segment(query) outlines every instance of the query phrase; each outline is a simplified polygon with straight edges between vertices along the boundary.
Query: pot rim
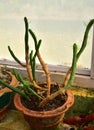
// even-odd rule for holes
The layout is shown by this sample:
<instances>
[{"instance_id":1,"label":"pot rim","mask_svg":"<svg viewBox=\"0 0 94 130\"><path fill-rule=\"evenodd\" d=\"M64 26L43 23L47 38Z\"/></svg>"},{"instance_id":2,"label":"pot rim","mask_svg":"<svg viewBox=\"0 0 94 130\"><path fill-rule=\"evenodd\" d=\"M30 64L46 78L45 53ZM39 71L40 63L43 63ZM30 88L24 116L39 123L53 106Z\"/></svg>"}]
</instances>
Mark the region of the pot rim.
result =
<instances>
[{"instance_id":1,"label":"pot rim","mask_svg":"<svg viewBox=\"0 0 94 130\"><path fill-rule=\"evenodd\" d=\"M45 111L37 111L31 110L27 108L21 103L21 99L20 95L16 93L14 97L14 104L17 109L22 112L26 115L34 117L38 117L42 118L46 117L44 118L51 117L53 114L54 117L58 115L60 115L64 113L73 105L74 101L74 96L71 90L66 90L66 94L68 95L66 102L61 106L53 110Z\"/></svg>"},{"instance_id":2,"label":"pot rim","mask_svg":"<svg viewBox=\"0 0 94 130\"><path fill-rule=\"evenodd\" d=\"M12 78L11 83L10 81L10 85L14 86L12 87L17 87L19 85L19 81L16 79L15 75L14 75L10 72L8 72ZM0 90L0 95L1 97L4 93L8 92L12 92L12 90L6 87L4 87L4 88Z\"/></svg>"}]
</instances>

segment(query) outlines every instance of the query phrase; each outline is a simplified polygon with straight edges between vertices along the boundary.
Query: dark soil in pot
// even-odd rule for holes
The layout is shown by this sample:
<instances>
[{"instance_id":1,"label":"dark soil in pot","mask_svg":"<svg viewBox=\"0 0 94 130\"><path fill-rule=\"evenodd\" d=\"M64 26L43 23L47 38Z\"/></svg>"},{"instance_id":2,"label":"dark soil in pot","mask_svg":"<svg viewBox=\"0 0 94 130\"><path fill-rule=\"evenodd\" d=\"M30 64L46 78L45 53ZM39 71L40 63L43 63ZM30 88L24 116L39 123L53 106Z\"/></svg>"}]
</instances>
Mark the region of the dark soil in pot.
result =
<instances>
[{"instance_id":1,"label":"dark soil in pot","mask_svg":"<svg viewBox=\"0 0 94 130\"><path fill-rule=\"evenodd\" d=\"M39 98L32 95L30 98L30 101L27 100L23 98L21 100L22 104L27 108L31 110L38 111L46 111L56 109L58 107L60 107L64 102L65 104L66 98L67 100L67 95L65 94L61 94L63 95L58 95L57 97L52 100L49 101L41 108L38 107L41 101ZM52 86L51 84L51 94L59 90L59 86L57 84L53 84ZM42 95L45 96L45 95L46 94Z\"/></svg>"}]
</instances>

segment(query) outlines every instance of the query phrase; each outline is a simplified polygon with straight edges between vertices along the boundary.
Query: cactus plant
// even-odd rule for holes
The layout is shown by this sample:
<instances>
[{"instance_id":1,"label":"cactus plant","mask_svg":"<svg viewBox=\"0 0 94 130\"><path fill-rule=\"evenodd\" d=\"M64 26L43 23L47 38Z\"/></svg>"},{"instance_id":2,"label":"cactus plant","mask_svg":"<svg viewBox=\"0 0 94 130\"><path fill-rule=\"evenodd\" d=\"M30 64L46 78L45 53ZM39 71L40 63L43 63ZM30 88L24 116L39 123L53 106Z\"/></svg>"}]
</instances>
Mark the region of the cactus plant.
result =
<instances>
[{"instance_id":1,"label":"cactus plant","mask_svg":"<svg viewBox=\"0 0 94 130\"><path fill-rule=\"evenodd\" d=\"M33 96L37 97L40 102L39 101L38 107L40 108L44 106L50 101L57 97L59 95L65 94L68 89L70 89L72 84L74 80L76 70L77 62L79 59L85 48L87 44L88 35L91 28L94 23L94 19L90 20L90 21L87 26L85 32L81 47L79 51L76 43L73 44L73 55L72 64L70 68L66 74L64 82L62 82L62 86L59 86L58 84L58 90L53 93L51 93L51 82L50 73L46 64L42 58L40 52L40 48L42 41L41 39L38 40L34 32L29 28L28 20L25 16L24 20L25 24L25 59L25 64L21 62L19 58L15 55L10 46L8 46L8 49L11 55L17 63L26 68L29 79L28 83L26 80L24 80L20 73L15 73L15 74L17 78L20 82L22 85L22 87L16 88L15 88L10 85L6 83L0 79L0 84L2 84L11 89L15 92L19 94L27 100L30 100L30 97ZM41 65L43 70L44 70L46 77L46 84L43 86L42 86L37 82L36 75L36 59L37 57ZM33 38L35 47L35 50L29 50L29 37L31 36Z\"/></svg>"}]
</instances>

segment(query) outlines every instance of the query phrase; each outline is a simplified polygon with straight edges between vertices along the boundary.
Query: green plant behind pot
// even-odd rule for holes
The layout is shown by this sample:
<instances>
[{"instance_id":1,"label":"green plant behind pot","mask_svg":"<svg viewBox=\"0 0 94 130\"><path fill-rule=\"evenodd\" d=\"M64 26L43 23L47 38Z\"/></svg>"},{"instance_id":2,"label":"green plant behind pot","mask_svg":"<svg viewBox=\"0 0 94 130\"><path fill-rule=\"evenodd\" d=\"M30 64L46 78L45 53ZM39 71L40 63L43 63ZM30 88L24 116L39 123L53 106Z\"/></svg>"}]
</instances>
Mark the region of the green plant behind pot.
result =
<instances>
[{"instance_id":1,"label":"green plant behind pot","mask_svg":"<svg viewBox=\"0 0 94 130\"><path fill-rule=\"evenodd\" d=\"M77 45L75 42L73 45L73 54L72 65L68 72L67 71L66 76L62 86L58 91L52 94L51 93L51 84L50 73L47 66L42 58L39 50L41 45L42 40L40 39L38 40L36 36L32 30L30 29L29 28L28 21L26 17L24 18L25 26L25 37L24 42L25 40L25 64L22 63L19 58L16 57L16 56L10 47L9 45L8 48L8 49L10 53L16 62L20 64L22 66L26 68L27 72L30 82L26 82L22 77L21 74L17 73L15 74L17 78L23 86L22 87L24 88L14 88L10 85L6 83L1 80L0 79L0 83L11 89L15 92L20 94L22 96L29 100L29 97L33 95L38 97L41 101L40 105L38 106L40 107L44 105L45 105L46 102L53 99L54 98L58 95L64 92L66 92L66 89L69 89L73 83L76 70L77 63L87 44L88 35L91 28L94 23L94 19L90 20L90 21L87 26L85 32L82 44L80 49L78 51ZM38 82L37 82L35 70L36 66L36 59L37 57L45 73L46 77L46 82L48 84L44 87L39 86ZM29 50L29 39L30 35L34 41L35 49L36 50ZM44 98L43 94L46 93L45 95L47 95Z\"/></svg>"},{"instance_id":2,"label":"green plant behind pot","mask_svg":"<svg viewBox=\"0 0 94 130\"><path fill-rule=\"evenodd\" d=\"M0 109L2 109L2 108L10 103L10 93L5 93L1 96L0 97Z\"/></svg>"}]
</instances>

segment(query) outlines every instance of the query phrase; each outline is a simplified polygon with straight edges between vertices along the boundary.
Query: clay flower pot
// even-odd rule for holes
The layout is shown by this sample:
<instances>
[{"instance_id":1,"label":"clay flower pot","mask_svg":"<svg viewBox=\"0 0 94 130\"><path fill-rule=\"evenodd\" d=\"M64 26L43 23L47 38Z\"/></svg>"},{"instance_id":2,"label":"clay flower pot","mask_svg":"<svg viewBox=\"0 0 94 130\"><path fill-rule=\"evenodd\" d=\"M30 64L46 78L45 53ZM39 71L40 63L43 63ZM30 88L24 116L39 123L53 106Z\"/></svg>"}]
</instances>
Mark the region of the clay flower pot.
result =
<instances>
[{"instance_id":1,"label":"clay flower pot","mask_svg":"<svg viewBox=\"0 0 94 130\"><path fill-rule=\"evenodd\" d=\"M8 72L9 76L11 76L11 80L10 85L14 87L17 87L19 83L15 76L10 72ZM4 93L11 92L12 92L12 90L6 87L4 87L4 88L0 90L0 98Z\"/></svg>"},{"instance_id":2,"label":"clay flower pot","mask_svg":"<svg viewBox=\"0 0 94 130\"><path fill-rule=\"evenodd\" d=\"M12 96L10 94L11 90L6 87L4 87L4 88L0 90L0 120L3 119L3 118L5 115L7 109L10 103L11 99L10 97ZM15 87L17 87L19 83L14 75L12 75L13 74L9 72L10 77L11 76L11 80L10 84Z\"/></svg>"},{"instance_id":3,"label":"clay flower pot","mask_svg":"<svg viewBox=\"0 0 94 130\"><path fill-rule=\"evenodd\" d=\"M65 103L61 106L53 110L45 111L37 111L31 110L27 108L24 106L23 105L21 102L21 98L19 94L16 94L14 98L14 104L17 109L23 113L26 120L34 130L40 130L48 128L57 126L63 119L65 112L73 105L74 101L74 97L71 91L72 90L68 90L66 91L67 97L67 99Z\"/></svg>"}]
</instances>

